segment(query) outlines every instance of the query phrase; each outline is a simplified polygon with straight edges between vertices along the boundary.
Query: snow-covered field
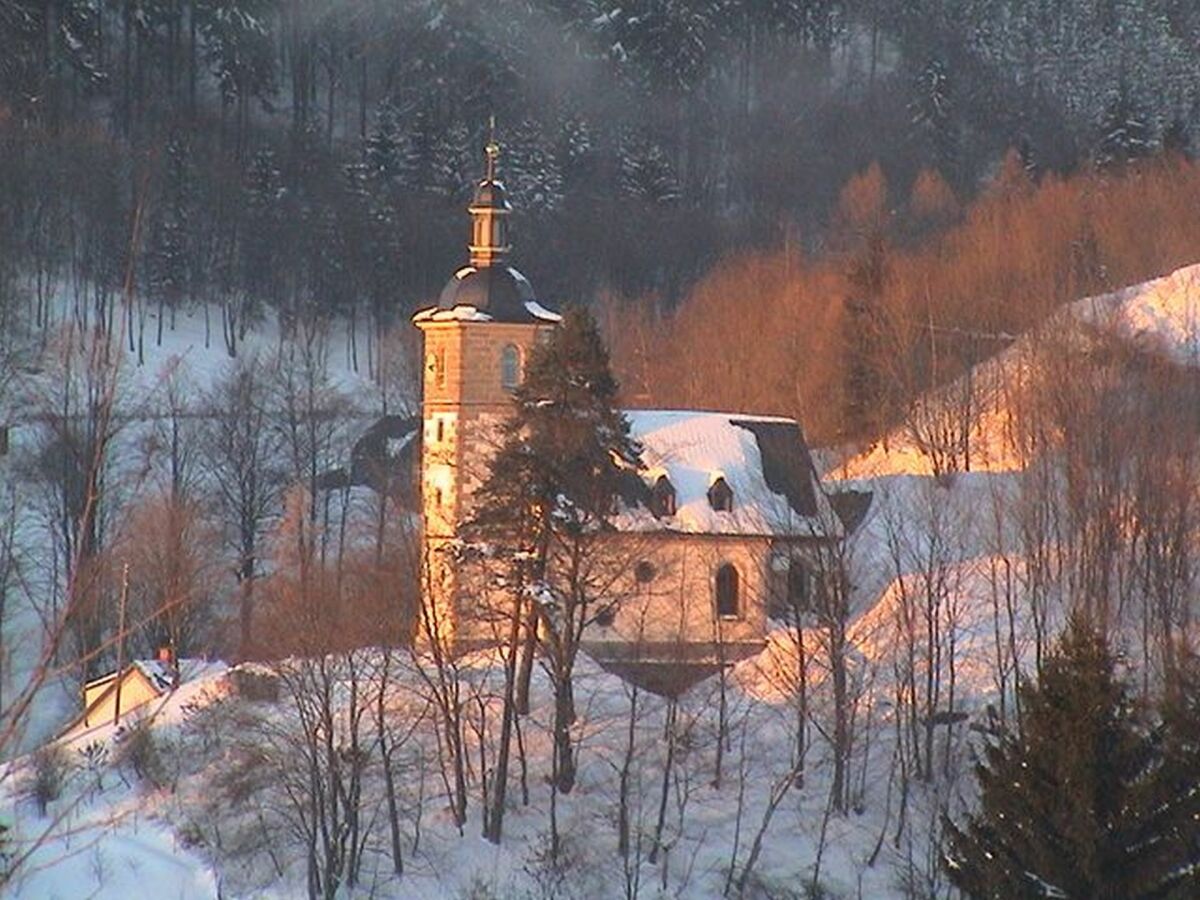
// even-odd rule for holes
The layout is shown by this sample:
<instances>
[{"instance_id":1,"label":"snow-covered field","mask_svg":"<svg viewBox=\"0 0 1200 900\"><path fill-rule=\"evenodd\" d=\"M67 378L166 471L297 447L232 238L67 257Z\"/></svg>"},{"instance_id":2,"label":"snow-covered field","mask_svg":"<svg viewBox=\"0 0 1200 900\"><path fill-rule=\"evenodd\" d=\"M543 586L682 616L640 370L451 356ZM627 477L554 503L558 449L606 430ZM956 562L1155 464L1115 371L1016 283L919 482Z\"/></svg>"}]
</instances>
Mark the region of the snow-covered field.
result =
<instances>
[{"instance_id":1,"label":"snow-covered field","mask_svg":"<svg viewBox=\"0 0 1200 900\"><path fill-rule=\"evenodd\" d=\"M978 370L972 389L982 392L972 432L972 471L937 477L928 455L905 429L826 472L831 484L872 490L871 512L849 546L848 696L853 744L847 767L849 810L831 812L833 706L827 629L812 621L803 631L807 707L799 706L796 631L780 623L762 655L692 689L680 700L671 731L667 701L642 692L630 730L631 688L583 658L575 687L580 771L576 789L556 802L564 864L548 864L551 690L543 672L535 672L533 708L521 724L525 767L513 762L503 839L498 847L480 838L482 777L494 763L501 687L499 665L482 655L463 668L470 803L461 834L449 813L439 736L418 658L402 653L386 700L392 723L405 725L394 766L402 836L403 875L393 870L383 782L377 765L366 774L365 807L371 822L356 887L342 884L340 897L710 897L738 895L740 874L753 861L744 896L805 897L814 885L832 897L948 896L936 855L939 814L969 799L968 748L991 708L1002 711L1065 611L1047 601L1068 591L1027 566L1028 530L1013 512L1031 490L1011 441L1013 411L1002 386L1025 380L1031 357L1021 340ZM300 813L280 780L242 778L248 746L263 749L262 772L280 773L295 765L296 714L285 689L275 703L238 697L222 665L193 668L181 688L156 710L150 726L168 773L156 785L132 772L111 729L62 738L72 770L62 796L42 815L26 791L33 757L13 760L4 782L0 821L15 823L15 839L47 834L14 890L20 897L292 897L306 894L304 848L295 827ZM1069 306L1048 326L1060 332L1086 323L1110 325L1126 338L1189 366L1198 359L1199 265L1157 281ZM147 390L167 357L185 358L199 384L218 376L222 356L182 330L146 368ZM907 768L914 733L930 735L934 770L923 780ZM70 696L62 690L40 713L38 743L64 723ZM629 786L632 847L618 853L618 808L623 771ZM365 410L379 408L370 382L345 371L344 384ZM102 765L89 764L82 751L93 740L112 744ZM799 720L807 742L801 779L795 777ZM381 651L363 651L361 663L376 672ZM18 617L4 627L36 628L37 621ZM932 668L939 681L935 695L923 682ZM909 724L913 710L935 724ZM779 797L778 808L762 830L769 805Z\"/></svg>"}]
</instances>

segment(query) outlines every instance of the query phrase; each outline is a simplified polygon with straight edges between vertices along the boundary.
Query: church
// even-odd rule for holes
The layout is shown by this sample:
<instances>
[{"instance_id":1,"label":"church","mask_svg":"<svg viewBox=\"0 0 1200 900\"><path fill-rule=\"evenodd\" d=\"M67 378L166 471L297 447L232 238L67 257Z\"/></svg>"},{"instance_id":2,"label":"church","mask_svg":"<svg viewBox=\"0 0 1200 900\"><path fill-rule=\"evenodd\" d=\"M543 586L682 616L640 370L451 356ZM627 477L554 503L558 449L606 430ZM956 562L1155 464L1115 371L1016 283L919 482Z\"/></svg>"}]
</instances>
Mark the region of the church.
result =
<instances>
[{"instance_id":1,"label":"church","mask_svg":"<svg viewBox=\"0 0 1200 900\"><path fill-rule=\"evenodd\" d=\"M786 418L691 410L625 410L632 436L642 447L641 469L615 504L601 551L611 565L605 597L584 630L582 648L603 666L661 693L677 690L763 649L770 617L805 608L813 591L821 589L815 551L853 525L822 490L799 424ZM512 210L496 168L499 150L493 141L487 147L487 169L470 202L469 264L454 272L435 304L412 317L423 338L423 392L419 483L423 516L423 638L467 648L499 644L508 605L460 560L464 526L471 518L473 496L486 479L501 423L512 413L512 397L533 347L550 336L560 319L552 304L539 299L530 281L512 265L509 220Z\"/></svg>"}]
</instances>

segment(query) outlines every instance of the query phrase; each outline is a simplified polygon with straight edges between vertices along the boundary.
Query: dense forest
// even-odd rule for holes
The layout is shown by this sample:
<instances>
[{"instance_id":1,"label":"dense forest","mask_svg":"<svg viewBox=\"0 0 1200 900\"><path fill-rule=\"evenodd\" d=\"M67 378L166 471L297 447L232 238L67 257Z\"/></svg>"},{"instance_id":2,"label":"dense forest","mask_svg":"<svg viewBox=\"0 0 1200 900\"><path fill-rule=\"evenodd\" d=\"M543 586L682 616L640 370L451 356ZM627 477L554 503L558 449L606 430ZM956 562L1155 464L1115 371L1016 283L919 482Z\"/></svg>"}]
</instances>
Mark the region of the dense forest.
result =
<instances>
[{"instance_id":1,"label":"dense forest","mask_svg":"<svg viewBox=\"0 0 1200 900\"><path fill-rule=\"evenodd\" d=\"M172 306L211 298L252 319L267 304L291 315L366 313L378 326L429 298L461 257L462 213L490 116L497 117L504 172L519 214L520 262L548 298L587 302L606 292L674 304L716 261L737 250L791 245L830 250L830 220L846 180L877 161L900 197L923 170L936 171L957 197L973 197L1012 147L1033 178L1189 146L1200 123L1200 10L1186 0L907 0L700 0L510 0L486 4L448 0L8 0L0 3L1 285L11 308L17 273L42 285L69 274L108 294L132 271L137 284Z\"/></svg>"}]
</instances>

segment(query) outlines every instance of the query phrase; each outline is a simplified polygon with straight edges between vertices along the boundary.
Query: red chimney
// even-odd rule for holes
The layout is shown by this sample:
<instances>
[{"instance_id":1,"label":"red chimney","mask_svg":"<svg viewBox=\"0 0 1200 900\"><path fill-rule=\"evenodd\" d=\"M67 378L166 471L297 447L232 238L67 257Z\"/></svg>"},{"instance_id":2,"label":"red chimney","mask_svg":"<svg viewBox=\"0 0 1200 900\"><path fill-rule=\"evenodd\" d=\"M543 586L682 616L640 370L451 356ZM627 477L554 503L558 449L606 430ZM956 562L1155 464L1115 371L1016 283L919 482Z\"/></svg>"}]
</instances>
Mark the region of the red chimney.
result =
<instances>
[{"instance_id":1,"label":"red chimney","mask_svg":"<svg viewBox=\"0 0 1200 900\"><path fill-rule=\"evenodd\" d=\"M158 647L156 654L156 660L170 671L173 685L177 686L179 682L179 672L174 650L173 646L170 642L165 642Z\"/></svg>"}]
</instances>

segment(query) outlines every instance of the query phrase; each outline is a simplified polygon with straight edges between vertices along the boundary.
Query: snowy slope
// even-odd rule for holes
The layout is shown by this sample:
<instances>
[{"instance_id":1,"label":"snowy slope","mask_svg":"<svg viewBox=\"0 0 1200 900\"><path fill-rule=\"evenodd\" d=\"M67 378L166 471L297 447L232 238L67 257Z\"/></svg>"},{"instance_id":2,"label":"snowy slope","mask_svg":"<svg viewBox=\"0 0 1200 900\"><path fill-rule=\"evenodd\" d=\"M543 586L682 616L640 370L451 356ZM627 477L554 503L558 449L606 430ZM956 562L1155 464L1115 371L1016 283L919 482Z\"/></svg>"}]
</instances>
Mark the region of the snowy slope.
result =
<instances>
[{"instance_id":1,"label":"snowy slope","mask_svg":"<svg viewBox=\"0 0 1200 900\"><path fill-rule=\"evenodd\" d=\"M969 726L1010 700L1015 682L1032 671L1036 644L1060 625L1061 606L1036 623L1027 616L1030 579L1012 510L1021 490L1020 460L1007 445L1011 412L1004 404L1012 384L1029 376L1027 342L1020 341L976 371L973 386L987 399L974 439L972 472L934 478L929 460L904 432L828 474L829 480L873 491L869 516L850 541L849 685L858 735L850 765L853 807L845 816L829 816L831 687L822 627L810 620L802 630L810 718L804 781L788 790L765 835L748 897L800 894L819 864L819 885L833 897L900 898L915 883L939 896L935 844L940 811L968 797ZM724 684L714 677L680 700L678 729L682 733L663 805L667 704L641 693L629 763L634 834L644 841L633 862L623 861L616 849L617 801L629 730L630 691L621 681L581 658L576 683L580 772L576 789L557 803L568 867L565 876L546 868L552 693L544 672L536 672L532 713L522 721L529 799L525 804L513 772L503 840L498 848L480 839L479 733L494 741L498 721L499 667L482 654L461 670L473 715L487 716L469 728L471 799L463 833L451 822L438 769L439 735L423 701L425 681L409 662L398 675L393 714L415 728L397 766L404 817L405 873L396 877L376 846L365 882L345 895L389 898L522 897L622 897L636 878L641 897L721 897L732 866L744 865L773 791L793 770L799 682L796 630L780 623L760 657L739 664ZM18 896L128 896L133 884L184 897L293 897L304 893L303 853L277 821L279 799L268 784L233 802L226 792L245 736L265 734L264 752L277 753L293 719L285 703L251 703L230 694L223 670L201 670L160 708L153 728L182 760L172 790L152 790L110 767L102 789L90 788L81 769L60 805L101 850L72 853L84 840L55 837L18 891ZM1194 324L1200 295L1200 266L1141 286L1072 304L1045 326L1062 332L1100 324L1180 362L1194 363L1200 343ZM905 677L919 685L933 667L947 686L927 710L957 724L936 731L940 776L928 784L910 783L901 800L895 764ZM43 828L16 775L0 781L4 814ZM714 462L706 457L686 495L703 496ZM662 809L664 850L653 863L647 856ZM938 633L936 649L906 640L928 626ZM719 447L723 458L746 459L752 445ZM730 727L724 745L717 734L722 707ZM66 739L75 756L91 737ZM655 427L680 426L666 412ZM367 787L379 803L378 778ZM686 427L675 436L695 442Z\"/></svg>"},{"instance_id":2,"label":"snowy slope","mask_svg":"<svg viewBox=\"0 0 1200 900\"><path fill-rule=\"evenodd\" d=\"M182 761L172 790L154 790L115 764L119 742L114 743L96 788L94 773L77 760L66 794L50 808L70 822L36 853L35 864L16 888L19 897L126 897L138 895L197 898L228 897L296 897L304 892L302 850L287 833L272 830L269 847L256 840L255 810L270 816L279 788L268 786L237 804L223 799L235 735L206 743L189 721L199 722L205 708L229 727L287 729L287 704L252 704L231 696L221 667L199 670L157 713L153 727L158 740ZM358 895L426 900L467 896L595 898L624 896L624 884L613 825L628 722L629 694L623 683L583 658L576 683L582 768L576 790L559 800L559 820L569 867L565 881L545 867L550 745L541 727L549 718L553 695L541 671L535 677L534 709L526 723L530 802L524 806L516 789L499 848L478 837L478 791L473 791L469 823L461 836L445 812L445 798L431 768L421 784L416 758L433 767L437 741L432 721L420 726L404 749L401 791L406 811L406 874L398 878L375 865ZM642 896L720 897L733 853L744 861L748 841L758 827L768 791L792 769L786 749L794 714L787 701L761 703L730 684L727 702L741 744L726 752L721 785L716 786L716 680L699 686L682 701L679 715L688 736L676 759L676 781L662 832L667 855L652 864L646 857L656 823L664 757L664 700L640 694L632 772L634 828L640 831ZM766 838L756 876L767 885L796 885L807 877L821 843L827 772L820 752L813 750L806 788L791 790ZM884 824L876 815L831 820L824 836L821 883L838 896L892 897L893 871L885 859L872 868L864 863ZM4 802L32 836L50 822L35 813L31 800L8 796ZM466 675L475 688L495 689L496 666L476 665ZM95 740L113 742L112 730L100 729L85 738L70 736L64 745L73 753ZM399 676L397 688L403 696L420 689L419 677L410 669ZM881 810L886 772L878 772ZM655 890L659 877L668 880L668 891ZM200 843L185 847L183 834ZM271 855L285 871L277 875Z\"/></svg>"},{"instance_id":3,"label":"snowy slope","mask_svg":"<svg viewBox=\"0 0 1200 900\"><path fill-rule=\"evenodd\" d=\"M1145 350L1160 354L1182 365L1200 367L1200 264L1179 269L1169 275L1104 295L1079 300L1059 310L1035 334L1023 336L993 358L975 368L969 381L965 378L924 400L933 415L949 415L969 390L977 419L970 433L972 471L1016 471L1022 465L1012 442L1016 413L1011 406L1012 396L1031 378L1031 367L1037 365L1037 344L1043 337L1052 336L1057 340L1086 340L1086 330L1094 327L1123 338ZM837 477L851 479L897 474L930 475L934 470L931 458L914 438L912 429L902 426L862 453L853 456L835 469Z\"/></svg>"}]
</instances>

